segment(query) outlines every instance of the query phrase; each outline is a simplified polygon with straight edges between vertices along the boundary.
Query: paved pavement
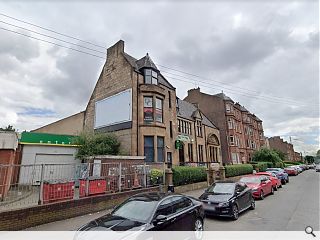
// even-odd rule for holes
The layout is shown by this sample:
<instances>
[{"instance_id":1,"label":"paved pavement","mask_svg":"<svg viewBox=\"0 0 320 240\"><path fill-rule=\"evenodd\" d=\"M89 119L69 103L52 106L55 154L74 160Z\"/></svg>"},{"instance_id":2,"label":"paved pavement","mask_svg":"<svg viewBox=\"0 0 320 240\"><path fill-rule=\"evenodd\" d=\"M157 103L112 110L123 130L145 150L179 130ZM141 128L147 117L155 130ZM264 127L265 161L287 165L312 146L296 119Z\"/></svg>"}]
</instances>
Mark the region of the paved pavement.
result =
<instances>
[{"instance_id":1,"label":"paved pavement","mask_svg":"<svg viewBox=\"0 0 320 240\"><path fill-rule=\"evenodd\" d=\"M277 231L303 231L308 224L313 227L315 231L319 231L319 196L320 174L311 169L295 177L290 177L290 183L284 186L273 195L267 196L263 201L256 201L256 209L247 211L241 214L238 220L234 221L226 218L207 218L205 221L205 230L216 231L240 231L244 230L251 231L266 231L270 230ZM74 218L42 225L25 230L29 230L36 231L38 230L53 231L75 230L82 225L109 212L110 210L99 212ZM198 197L205 191L203 189L185 193L187 195Z\"/></svg>"}]
</instances>

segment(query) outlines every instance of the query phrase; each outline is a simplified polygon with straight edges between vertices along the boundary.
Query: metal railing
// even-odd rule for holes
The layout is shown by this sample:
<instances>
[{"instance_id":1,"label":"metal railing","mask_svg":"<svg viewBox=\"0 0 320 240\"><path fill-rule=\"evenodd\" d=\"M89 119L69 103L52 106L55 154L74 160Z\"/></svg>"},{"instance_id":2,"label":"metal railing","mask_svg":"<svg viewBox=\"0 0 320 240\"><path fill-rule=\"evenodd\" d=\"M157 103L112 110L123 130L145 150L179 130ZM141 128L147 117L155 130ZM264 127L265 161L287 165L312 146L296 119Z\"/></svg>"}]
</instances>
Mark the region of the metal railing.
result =
<instances>
[{"instance_id":1,"label":"metal railing","mask_svg":"<svg viewBox=\"0 0 320 240\"><path fill-rule=\"evenodd\" d=\"M183 166L198 167L207 167L207 169L210 165L212 166L214 164L219 164L219 162L179 162L179 166Z\"/></svg>"},{"instance_id":2,"label":"metal railing","mask_svg":"<svg viewBox=\"0 0 320 240\"><path fill-rule=\"evenodd\" d=\"M93 163L71 164L49 164L27 165L0 165L0 212L3 211L62 201L73 199L77 199L102 194L118 192L164 184L165 165L163 163L159 164L145 164L122 162L116 163ZM153 175L152 173L153 169L157 169L163 174Z\"/></svg>"}]
</instances>

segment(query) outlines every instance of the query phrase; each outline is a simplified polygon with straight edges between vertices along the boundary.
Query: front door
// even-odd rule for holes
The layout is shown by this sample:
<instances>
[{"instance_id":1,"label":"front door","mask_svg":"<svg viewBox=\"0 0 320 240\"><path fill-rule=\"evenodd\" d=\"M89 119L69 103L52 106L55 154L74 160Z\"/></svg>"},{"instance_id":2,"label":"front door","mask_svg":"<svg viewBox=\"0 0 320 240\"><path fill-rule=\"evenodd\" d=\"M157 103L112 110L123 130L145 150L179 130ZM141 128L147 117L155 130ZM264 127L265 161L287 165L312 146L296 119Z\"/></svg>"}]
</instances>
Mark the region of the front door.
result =
<instances>
[{"instance_id":1,"label":"front door","mask_svg":"<svg viewBox=\"0 0 320 240\"><path fill-rule=\"evenodd\" d=\"M180 165L184 165L185 160L184 155L184 144L181 144L181 145L179 149L179 161Z\"/></svg>"}]
</instances>

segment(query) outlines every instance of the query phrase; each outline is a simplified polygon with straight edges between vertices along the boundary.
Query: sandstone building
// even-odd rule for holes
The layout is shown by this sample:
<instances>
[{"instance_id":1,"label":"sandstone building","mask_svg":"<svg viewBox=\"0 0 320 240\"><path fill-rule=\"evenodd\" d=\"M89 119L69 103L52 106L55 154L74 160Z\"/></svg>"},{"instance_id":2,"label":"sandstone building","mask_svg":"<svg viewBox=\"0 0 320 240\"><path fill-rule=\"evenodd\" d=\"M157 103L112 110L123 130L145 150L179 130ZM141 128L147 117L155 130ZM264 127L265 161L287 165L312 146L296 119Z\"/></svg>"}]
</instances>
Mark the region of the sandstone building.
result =
<instances>
[{"instance_id":1,"label":"sandstone building","mask_svg":"<svg viewBox=\"0 0 320 240\"><path fill-rule=\"evenodd\" d=\"M219 128L221 137L221 149L223 162L227 164L230 163L236 164L249 162L252 158L254 151L260 149L264 144L264 134L262 125L262 121L258 117L251 113L244 107L234 101L223 93L212 95L202 93L199 88L195 89L188 90L188 95L184 100L194 104L198 104L200 110Z\"/></svg>"},{"instance_id":2,"label":"sandstone building","mask_svg":"<svg viewBox=\"0 0 320 240\"><path fill-rule=\"evenodd\" d=\"M220 146L220 134L218 128L195 106L176 97L176 90L161 73L148 54L140 59L136 59L124 52L124 42L121 40L107 50L107 59L86 107L85 111L35 130L33 132L42 132L66 134L77 134L85 129L98 132L113 132L118 136L125 154L136 156L146 156L146 162L169 162L184 165L188 162L222 162Z\"/></svg>"}]
</instances>

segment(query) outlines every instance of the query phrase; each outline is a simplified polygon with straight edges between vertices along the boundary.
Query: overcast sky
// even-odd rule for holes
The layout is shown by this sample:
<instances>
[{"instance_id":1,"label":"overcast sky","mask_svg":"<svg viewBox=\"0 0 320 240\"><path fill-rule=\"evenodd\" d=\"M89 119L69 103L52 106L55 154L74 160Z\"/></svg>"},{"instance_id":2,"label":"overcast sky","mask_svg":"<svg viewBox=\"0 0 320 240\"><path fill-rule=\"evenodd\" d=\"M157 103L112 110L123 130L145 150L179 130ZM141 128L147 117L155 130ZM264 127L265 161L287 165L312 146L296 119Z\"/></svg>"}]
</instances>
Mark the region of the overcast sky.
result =
<instances>
[{"instance_id":1,"label":"overcast sky","mask_svg":"<svg viewBox=\"0 0 320 240\"><path fill-rule=\"evenodd\" d=\"M266 136L280 135L287 140L291 138L296 150L309 155L319 147L319 1L253 1L217 1L198 3L194 1L180 1L173 3L162 1L138 1L134 2L124 1L122 3L95 1L89 4L83 2L71 1L67 4L62 2L29 1L25 2L14 1L9 3L0 2L0 13L58 31L101 46L109 47L120 39L125 40L125 51L134 57L141 58L148 52L156 64L200 76L201 78L159 67L167 78L177 89L177 95L181 98L185 97L188 89L198 87L204 92L214 94L222 91L262 119ZM103 59L59 47L0 29L0 126L12 125L20 131L31 130L80 111L84 110L104 63ZM100 56L105 58L105 49L54 34L0 15L0 28L5 28ZM2 22L13 24L97 50L93 51L34 34Z\"/></svg>"}]
</instances>

